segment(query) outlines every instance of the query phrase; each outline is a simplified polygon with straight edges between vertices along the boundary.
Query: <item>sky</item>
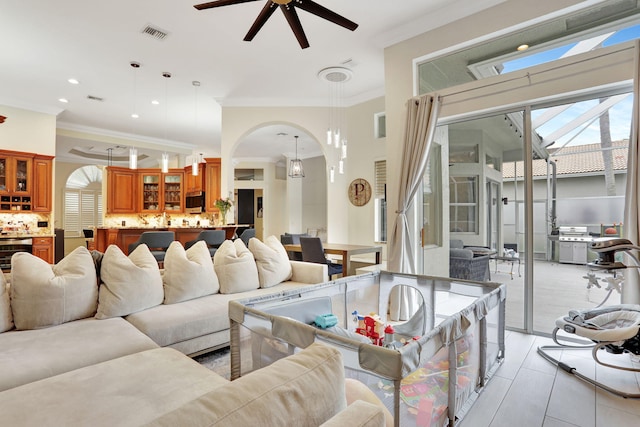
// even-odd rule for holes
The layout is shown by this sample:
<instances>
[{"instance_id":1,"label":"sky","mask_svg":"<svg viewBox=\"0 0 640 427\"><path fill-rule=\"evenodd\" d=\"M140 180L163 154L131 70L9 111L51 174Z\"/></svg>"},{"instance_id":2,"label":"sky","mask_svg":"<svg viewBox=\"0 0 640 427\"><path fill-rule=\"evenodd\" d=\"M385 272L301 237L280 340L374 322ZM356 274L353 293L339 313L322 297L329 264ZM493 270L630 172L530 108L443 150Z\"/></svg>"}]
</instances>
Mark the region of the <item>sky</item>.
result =
<instances>
[{"instance_id":1,"label":"sky","mask_svg":"<svg viewBox=\"0 0 640 427\"><path fill-rule=\"evenodd\" d=\"M613 141L629 138L632 110L632 96L631 94L609 110L611 137ZM553 61L559 58L572 48L576 44L574 43L529 55L504 63L502 74ZM558 147L570 141L567 146L600 143L599 119L580 127L563 137L558 139L553 146ZM547 135L599 103L596 99L574 104L567 110L536 130L541 136ZM640 25L635 25L618 31L606 40L601 46L605 47L635 39L640 37ZM532 112L533 119L546 110L537 110Z\"/></svg>"}]
</instances>

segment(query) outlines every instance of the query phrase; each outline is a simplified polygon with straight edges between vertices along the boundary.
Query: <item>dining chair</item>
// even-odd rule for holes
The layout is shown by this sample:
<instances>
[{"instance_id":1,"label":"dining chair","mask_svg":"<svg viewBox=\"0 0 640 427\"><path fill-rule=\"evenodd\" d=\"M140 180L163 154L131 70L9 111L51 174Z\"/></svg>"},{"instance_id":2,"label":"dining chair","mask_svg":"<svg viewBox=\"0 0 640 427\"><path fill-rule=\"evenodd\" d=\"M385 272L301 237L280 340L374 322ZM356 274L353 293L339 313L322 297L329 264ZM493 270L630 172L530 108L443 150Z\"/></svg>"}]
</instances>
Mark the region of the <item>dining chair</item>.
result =
<instances>
[{"instance_id":1,"label":"dining chair","mask_svg":"<svg viewBox=\"0 0 640 427\"><path fill-rule=\"evenodd\" d=\"M250 238L251 239L256 236L256 232L255 228L248 228L250 229L246 229L240 234L239 239L241 239L248 248Z\"/></svg>"},{"instance_id":2,"label":"dining chair","mask_svg":"<svg viewBox=\"0 0 640 427\"><path fill-rule=\"evenodd\" d=\"M318 237L300 237L300 242L302 253L302 261L307 262L326 264L328 267L328 274L330 278L334 275L343 274L343 267L341 264L333 263L325 257L324 250L321 239Z\"/></svg>"},{"instance_id":3,"label":"dining chair","mask_svg":"<svg viewBox=\"0 0 640 427\"><path fill-rule=\"evenodd\" d=\"M136 242L131 243L128 247L128 252L129 254L133 252L138 245L142 244L146 244L150 251L158 262L161 267L163 264L166 251L171 243L175 240L175 233L172 231L150 231L148 232L143 232Z\"/></svg>"},{"instance_id":4,"label":"dining chair","mask_svg":"<svg viewBox=\"0 0 640 427\"><path fill-rule=\"evenodd\" d=\"M209 250L211 257L213 257L215 253L221 244L225 241L226 237L226 230L202 230L194 240L187 241L184 246L186 250L193 246L193 245L199 241L205 241Z\"/></svg>"},{"instance_id":5,"label":"dining chair","mask_svg":"<svg viewBox=\"0 0 640 427\"><path fill-rule=\"evenodd\" d=\"M287 251L288 256L290 260L297 261L302 261L302 254L301 252L293 251ZM289 234L284 234L280 236L281 243L284 245L293 244L294 244L294 240L292 236Z\"/></svg>"}]
</instances>

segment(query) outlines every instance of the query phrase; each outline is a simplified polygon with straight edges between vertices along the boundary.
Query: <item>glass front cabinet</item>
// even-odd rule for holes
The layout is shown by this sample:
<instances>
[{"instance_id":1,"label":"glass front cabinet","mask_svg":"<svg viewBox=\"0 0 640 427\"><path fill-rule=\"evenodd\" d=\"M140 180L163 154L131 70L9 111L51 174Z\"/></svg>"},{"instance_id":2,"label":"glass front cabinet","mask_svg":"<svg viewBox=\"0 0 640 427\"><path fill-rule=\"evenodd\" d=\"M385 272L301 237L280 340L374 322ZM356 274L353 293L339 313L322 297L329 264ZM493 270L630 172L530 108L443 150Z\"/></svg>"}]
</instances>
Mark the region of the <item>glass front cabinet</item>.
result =
<instances>
[{"instance_id":1,"label":"glass front cabinet","mask_svg":"<svg viewBox=\"0 0 640 427\"><path fill-rule=\"evenodd\" d=\"M14 154L7 152L0 152L0 211L32 211L32 197L33 185L32 180L33 156L21 155L18 153Z\"/></svg>"},{"instance_id":2,"label":"glass front cabinet","mask_svg":"<svg viewBox=\"0 0 640 427\"><path fill-rule=\"evenodd\" d=\"M183 181L184 173L181 171L171 171L165 174L161 173L156 170L152 171L148 171L140 170L141 190L141 211L145 213L178 212L183 212Z\"/></svg>"}]
</instances>

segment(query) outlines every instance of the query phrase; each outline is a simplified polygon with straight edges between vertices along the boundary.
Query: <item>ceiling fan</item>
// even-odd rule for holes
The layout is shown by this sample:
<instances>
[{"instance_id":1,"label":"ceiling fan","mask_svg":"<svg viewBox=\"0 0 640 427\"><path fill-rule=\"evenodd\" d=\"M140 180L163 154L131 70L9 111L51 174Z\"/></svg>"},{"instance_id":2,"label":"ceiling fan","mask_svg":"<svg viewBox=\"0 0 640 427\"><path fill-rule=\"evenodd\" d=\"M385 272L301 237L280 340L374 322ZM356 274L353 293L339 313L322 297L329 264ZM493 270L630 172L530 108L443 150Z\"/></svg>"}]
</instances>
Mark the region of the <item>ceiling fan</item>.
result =
<instances>
[{"instance_id":1,"label":"ceiling fan","mask_svg":"<svg viewBox=\"0 0 640 427\"><path fill-rule=\"evenodd\" d=\"M343 27L354 31L359 25L330 10L310 0L267 0L265 5L246 35L243 41L251 41L275 11L278 6L283 13L296 37L302 49L310 47L295 8L299 8ZM193 6L199 10L203 10L218 7L238 4L248 2L257 1L259 0L219 0L200 4Z\"/></svg>"}]
</instances>

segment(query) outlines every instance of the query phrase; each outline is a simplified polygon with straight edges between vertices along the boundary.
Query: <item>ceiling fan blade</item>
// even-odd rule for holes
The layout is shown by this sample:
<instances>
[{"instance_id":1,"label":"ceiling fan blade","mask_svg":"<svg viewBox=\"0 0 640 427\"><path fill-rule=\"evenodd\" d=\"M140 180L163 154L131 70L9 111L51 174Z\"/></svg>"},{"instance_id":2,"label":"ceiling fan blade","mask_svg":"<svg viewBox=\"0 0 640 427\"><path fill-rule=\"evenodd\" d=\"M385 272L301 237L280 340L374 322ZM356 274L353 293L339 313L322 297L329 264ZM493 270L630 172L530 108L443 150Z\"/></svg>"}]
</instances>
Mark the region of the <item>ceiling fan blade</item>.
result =
<instances>
[{"instance_id":1,"label":"ceiling fan blade","mask_svg":"<svg viewBox=\"0 0 640 427\"><path fill-rule=\"evenodd\" d=\"M193 7L199 10L203 10L218 7L238 4L246 2L252 2L258 0L219 0L195 5Z\"/></svg>"},{"instance_id":2,"label":"ceiling fan blade","mask_svg":"<svg viewBox=\"0 0 640 427\"><path fill-rule=\"evenodd\" d=\"M243 40L246 41L252 41L259 31L274 12L278 6L270 0L268 0L246 35Z\"/></svg>"},{"instance_id":3,"label":"ceiling fan blade","mask_svg":"<svg viewBox=\"0 0 640 427\"><path fill-rule=\"evenodd\" d=\"M311 0L297 0L295 6L315 15L341 26L350 30L353 31L358 27L358 24L318 4Z\"/></svg>"},{"instance_id":4,"label":"ceiling fan blade","mask_svg":"<svg viewBox=\"0 0 640 427\"><path fill-rule=\"evenodd\" d=\"M295 7L287 7L287 5L281 5L280 8L285 16L298 41L302 49L308 48L310 46L305 34L298 16L296 10L295 12Z\"/></svg>"}]
</instances>

